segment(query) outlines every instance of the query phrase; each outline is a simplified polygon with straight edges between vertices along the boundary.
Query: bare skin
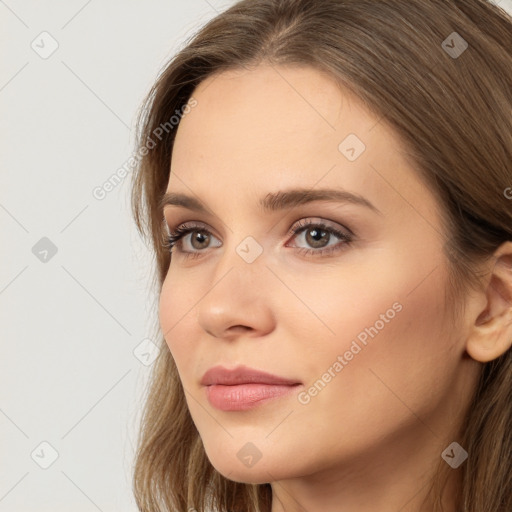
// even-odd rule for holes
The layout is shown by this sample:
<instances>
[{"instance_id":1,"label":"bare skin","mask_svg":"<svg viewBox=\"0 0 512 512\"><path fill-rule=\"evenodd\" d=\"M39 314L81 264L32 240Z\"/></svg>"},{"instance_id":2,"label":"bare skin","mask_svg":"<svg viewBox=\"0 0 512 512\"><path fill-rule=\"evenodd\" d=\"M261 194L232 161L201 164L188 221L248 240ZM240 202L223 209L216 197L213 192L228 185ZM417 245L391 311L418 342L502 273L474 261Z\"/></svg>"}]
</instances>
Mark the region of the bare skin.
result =
<instances>
[{"instance_id":1,"label":"bare skin","mask_svg":"<svg viewBox=\"0 0 512 512\"><path fill-rule=\"evenodd\" d=\"M220 473L233 481L273 484L273 512L375 512L422 512L430 509L424 502L428 483L445 447L457 440L461 420L474 390L482 363L507 351L512 336L510 304L491 293L469 295L462 324L453 326L443 300L448 277L438 203L403 155L399 138L354 96L339 88L328 76L309 68L260 66L254 69L225 72L201 83L193 95L198 105L182 119L177 133L167 191L196 197L210 211L206 214L171 204L164 209L166 222L171 230L185 223L194 227L173 249L171 264L162 289L159 312L161 327L178 368L190 412L211 462ZM231 368L239 364L298 381L302 384L290 394L245 411L222 411L210 405L200 379L215 364ZM363 197L376 208L350 202L316 201L282 210L263 212L257 203L268 194L294 188L344 190ZM456 512L452 497L461 471L453 468L444 501L447 512ZM250 468L239 453L244 446L257 461ZM328 229L354 235L349 245ZM496 275L501 267L490 265L487 286ZM294 236L291 228L312 225ZM328 226L321 237L315 222ZM509 244L501 250L505 258L512 254ZM250 263L242 256L260 254ZM358 137L340 145L351 133ZM512 293L510 279L504 288Z\"/></svg>"}]
</instances>

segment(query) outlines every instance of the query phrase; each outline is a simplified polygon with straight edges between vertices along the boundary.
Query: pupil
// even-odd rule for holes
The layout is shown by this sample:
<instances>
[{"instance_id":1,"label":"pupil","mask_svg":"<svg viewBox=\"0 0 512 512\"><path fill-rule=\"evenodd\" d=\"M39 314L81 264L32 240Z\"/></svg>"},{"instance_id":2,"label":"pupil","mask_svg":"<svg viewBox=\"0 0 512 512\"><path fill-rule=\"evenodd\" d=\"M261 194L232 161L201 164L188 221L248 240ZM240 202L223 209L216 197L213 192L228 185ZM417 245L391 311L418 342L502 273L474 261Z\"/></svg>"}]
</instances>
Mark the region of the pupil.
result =
<instances>
[{"instance_id":1,"label":"pupil","mask_svg":"<svg viewBox=\"0 0 512 512\"><path fill-rule=\"evenodd\" d=\"M312 234L311 235L307 234L307 242L314 247L317 247L322 246L322 239L328 239L328 232L320 230L315 228L316 229L311 229L307 232ZM323 240L326 241L328 240Z\"/></svg>"},{"instance_id":2,"label":"pupil","mask_svg":"<svg viewBox=\"0 0 512 512\"><path fill-rule=\"evenodd\" d=\"M204 244L205 241L208 242L209 236L204 234L204 233L196 231L196 235L192 238L192 245L195 246L196 241L201 247L201 244ZM199 247L194 247L196 248L198 248Z\"/></svg>"}]
</instances>

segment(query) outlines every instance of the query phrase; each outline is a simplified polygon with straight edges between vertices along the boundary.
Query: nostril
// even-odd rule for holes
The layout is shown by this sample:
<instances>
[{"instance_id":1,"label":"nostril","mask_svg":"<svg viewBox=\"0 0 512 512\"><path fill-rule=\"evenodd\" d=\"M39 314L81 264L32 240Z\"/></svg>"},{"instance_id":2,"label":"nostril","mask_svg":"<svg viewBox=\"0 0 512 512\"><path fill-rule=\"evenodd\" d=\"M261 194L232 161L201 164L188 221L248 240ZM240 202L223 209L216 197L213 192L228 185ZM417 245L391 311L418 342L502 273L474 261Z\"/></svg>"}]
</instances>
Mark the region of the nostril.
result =
<instances>
[{"instance_id":1,"label":"nostril","mask_svg":"<svg viewBox=\"0 0 512 512\"><path fill-rule=\"evenodd\" d=\"M246 332L244 331L251 330L253 329L247 326L241 325L235 325L230 328L230 330L241 331Z\"/></svg>"}]
</instances>

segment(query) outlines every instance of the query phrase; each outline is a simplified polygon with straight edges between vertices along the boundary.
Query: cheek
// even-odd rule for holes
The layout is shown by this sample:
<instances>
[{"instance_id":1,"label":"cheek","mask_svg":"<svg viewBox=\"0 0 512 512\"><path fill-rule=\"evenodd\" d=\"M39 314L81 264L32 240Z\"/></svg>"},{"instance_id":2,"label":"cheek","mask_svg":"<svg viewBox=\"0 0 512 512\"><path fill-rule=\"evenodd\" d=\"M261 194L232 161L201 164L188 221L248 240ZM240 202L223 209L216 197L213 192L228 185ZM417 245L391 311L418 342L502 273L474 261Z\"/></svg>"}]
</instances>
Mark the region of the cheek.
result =
<instances>
[{"instance_id":1,"label":"cheek","mask_svg":"<svg viewBox=\"0 0 512 512\"><path fill-rule=\"evenodd\" d=\"M190 350L190 343L186 343L186 340L192 341L191 335L197 327L197 322L194 311L190 311L198 300L197 293L193 293L191 286L186 286L181 282L181 278L176 275L170 270L162 286L159 301L158 311L160 326L165 339L178 368L180 369L193 359L193 351Z\"/></svg>"},{"instance_id":2,"label":"cheek","mask_svg":"<svg viewBox=\"0 0 512 512\"><path fill-rule=\"evenodd\" d=\"M382 393L390 393L375 375L382 375L383 381L400 389L406 385L414 396L414 386L430 386L433 379L441 386L443 371L456 363L458 351L451 351L453 332L443 323L444 309L444 292L447 276L441 264L426 280L424 275L437 266L435 262L421 272L421 258L413 265L398 254L392 254L389 259L393 263L386 265L384 257L372 259L371 265L346 266L338 273L325 269L313 276L306 276L301 280L300 301L310 306L309 313L297 300L295 305L288 303L295 309L294 318L290 316L288 325L293 325L294 338L300 340L304 371L311 383L320 378L342 357L343 370L337 364L337 375L345 374L344 379L336 379L345 391L364 398L362 391L370 386L382 387ZM375 260L380 262L379 269L375 270ZM353 268L351 273L344 268Z\"/></svg>"},{"instance_id":3,"label":"cheek","mask_svg":"<svg viewBox=\"0 0 512 512\"><path fill-rule=\"evenodd\" d=\"M444 291L447 280L447 274L441 255L433 250L430 258L420 254L420 249L410 248L403 244L401 253L393 247L375 251L365 250L365 254L355 252L348 254L339 268L327 267L304 275L300 281L299 298L309 307L311 314L304 314L304 306L297 301L297 310L302 309L302 327L307 323L316 328L316 335L320 337L315 348L323 344L336 349L347 349L353 339L357 338L363 343L370 340L393 338L393 346L398 350L411 345L408 339L418 337L419 333L433 333L439 328L444 312ZM429 343L439 342L438 337L434 337Z\"/></svg>"},{"instance_id":4,"label":"cheek","mask_svg":"<svg viewBox=\"0 0 512 512\"><path fill-rule=\"evenodd\" d=\"M374 279L371 293L356 286L357 282L346 280L345 294L331 286L329 294L339 296L335 301L327 301L316 312L335 333L323 336L314 349L305 347L305 360L309 366L310 386L319 380L329 380L328 369L333 369L336 375L312 401L317 401L313 408L327 421L350 428L352 434L370 435L369 424L380 425L379 431L393 431L399 424L406 423L413 418L410 411L428 413L436 406L449 386L459 355L453 348L453 333L442 321L445 278L441 270L415 289L418 281L417 274L395 278L390 273ZM352 418L351 426L347 426L347 418ZM317 298L315 304L321 304Z\"/></svg>"}]
</instances>

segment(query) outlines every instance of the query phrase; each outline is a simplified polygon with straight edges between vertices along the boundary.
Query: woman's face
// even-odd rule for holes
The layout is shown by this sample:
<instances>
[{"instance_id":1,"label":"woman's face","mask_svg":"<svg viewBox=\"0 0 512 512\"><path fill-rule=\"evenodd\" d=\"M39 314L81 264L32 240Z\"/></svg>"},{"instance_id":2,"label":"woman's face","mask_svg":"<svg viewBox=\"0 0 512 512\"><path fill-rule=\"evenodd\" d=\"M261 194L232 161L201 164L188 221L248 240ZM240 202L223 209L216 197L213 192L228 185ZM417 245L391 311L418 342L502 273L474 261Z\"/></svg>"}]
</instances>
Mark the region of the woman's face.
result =
<instances>
[{"instance_id":1,"label":"woman's face","mask_svg":"<svg viewBox=\"0 0 512 512\"><path fill-rule=\"evenodd\" d=\"M162 330L179 372L189 409L212 465L231 480L259 483L311 475L336 468L378 468L382 471L398 462L438 461L441 451L453 440L449 437L464 406L476 374L464 353L464 327L451 324L445 309L444 294L448 278L438 206L431 192L423 185L405 159L397 136L352 95L338 87L328 76L308 67L259 67L255 69L225 72L202 82L193 94L198 104L181 120L175 142L167 192L184 195L204 206L204 212L181 200L170 200L163 213L171 232L181 226L193 229L173 248L171 264L162 289L159 312ZM201 383L204 373L218 365L230 370L242 365L289 380L290 385L272 385L258 378L207 386Z\"/></svg>"}]
</instances>

